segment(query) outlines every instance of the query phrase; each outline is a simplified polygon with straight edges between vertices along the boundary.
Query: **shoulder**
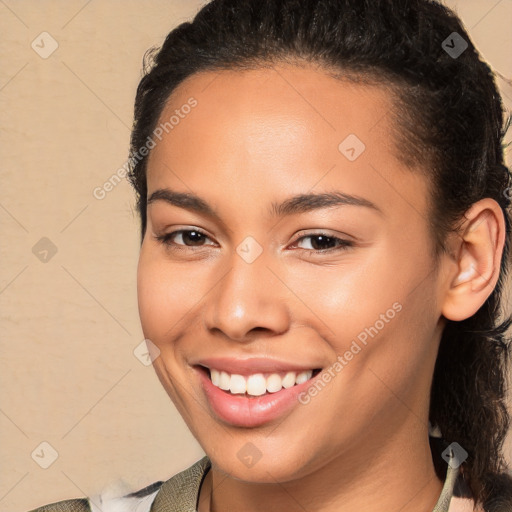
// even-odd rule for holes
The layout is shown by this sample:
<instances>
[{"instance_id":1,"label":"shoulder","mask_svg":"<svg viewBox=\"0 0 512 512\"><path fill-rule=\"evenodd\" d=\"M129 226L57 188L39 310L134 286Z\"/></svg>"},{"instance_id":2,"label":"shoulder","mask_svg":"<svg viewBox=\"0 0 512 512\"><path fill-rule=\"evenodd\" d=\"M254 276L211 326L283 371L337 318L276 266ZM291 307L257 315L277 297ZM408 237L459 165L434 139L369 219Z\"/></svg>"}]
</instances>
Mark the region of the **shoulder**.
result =
<instances>
[{"instance_id":1,"label":"shoulder","mask_svg":"<svg viewBox=\"0 0 512 512\"><path fill-rule=\"evenodd\" d=\"M66 500L42 506L29 512L150 512L182 512L195 511L200 487L204 477L210 466L209 458L205 456L186 469L176 474L166 481L158 481L138 491L122 496L111 496L109 492L85 498Z\"/></svg>"},{"instance_id":2,"label":"shoulder","mask_svg":"<svg viewBox=\"0 0 512 512\"><path fill-rule=\"evenodd\" d=\"M199 493L201 485L207 473L211 466L211 461L206 455L203 458L197 461L191 466L170 478L170 479L163 483L155 498L151 512L195 512L197 509Z\"/></svg>"},{"instance_id":3,"label":"shoulder","mask_svg":"<svg viewBox=\"0 0 512 512\"><path fill-rule=\"evenodd\" d=\"M121 511L126 512L136 511L145 512L150 510L151 504L154 498L158 492L163 482L159 481L154 483L147 487L136 492L122 496L110 496L109 493L97 495L92 497L66 500L42 506L29 512L117 512Z\"/></svg>"},{"instance_id":4,"label":"shoulder","mask_svg":"<svg viewBox=\"0 0 512 512\"><path fill-rule=\"evenodd\" d=\"M66 500L58 502L51 504L45 505L29 512L91 512L91 509L89 505L89 500L85 498L77 499Z\"/></svg>"}]
</instances>

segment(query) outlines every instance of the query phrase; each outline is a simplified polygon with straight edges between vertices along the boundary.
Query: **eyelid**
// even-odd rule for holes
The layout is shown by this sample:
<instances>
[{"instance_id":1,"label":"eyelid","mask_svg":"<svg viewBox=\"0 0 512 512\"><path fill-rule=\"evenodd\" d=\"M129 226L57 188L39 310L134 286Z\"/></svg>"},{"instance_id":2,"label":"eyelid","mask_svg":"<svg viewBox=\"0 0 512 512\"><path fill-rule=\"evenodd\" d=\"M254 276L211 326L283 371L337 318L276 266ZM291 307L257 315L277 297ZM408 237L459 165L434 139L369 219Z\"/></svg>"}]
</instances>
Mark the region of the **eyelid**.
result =
<instances>
[{"instance_id":1,"label":"eyelid","mask_svg":"<svg viewBox=\"0 0 512 512\"><path fill-rule=\"evenodd\" d=\"M297 248L307 253L320 254L324 253L325 254L345 250L351 248L355 246L355 242L349 239L340 237L340 236L329 233L328 230L320 230L322 229L312 232L299 235L291 245L293 246L302 240L306 238L310 238L321 236L335 240L338 245L327 249L309 249Z\"/></svg>"},{"instance_id":2,"label":"eyelid","mask_svg":"<svg viewBox=\"0 0 512 512\"><path fill-rule=\"evenodd\" d=\"M326 229L319 228L308 232L305 230L300 231L298 235L292 243L287 246L292 247L302 240L308 238L318 237L322 236L334 240L337 245L326 249L306 249L299 247L295 249L309 254L326 254L335 253L349 249L355 245L355 241L335 235L331 233ZM207 244L196 246L189 246L182 244L171 242L170 239L176 235L188 232L195 232L199 233L207 239L214 241L202 228L190 225L159 235L154 235L155 239L166 246L171 249L196 251L202 249L207 246L211 246L213 244Z\"/></svg>"},{"instance_id":3,"label":"eyelid","mask_svg":"<svg viewBox=\"0 0 512 512\"><path fill-rule=\"evenodd\" d=\"M195 232L199 233L208 239L212 241L212 239L205 231L200 228L193 226L187 226L189 227L176 229L170 232L166 233L165 232L160 235L153 235L156 240L163 244L173 248L190 249L194 249L195 246L188 246L184 244L179 244L168 241L173 237L178 234L189 232ZM195 247L195 249L200 249L206 246L213 245L211 244L206 244L204 245Z\"/></svg>"},{"instance_id":4,"label":"eyelid","mask_svg":"<svg viewBox=\"0 0 512 512\"><path fill-rule=\"evenodd\" d=\"M332 238L336 238L343 239L340 237L346 237L347 241L351 241L355 243L355 239L349 235L343 234L336 232L334 232L326 228L312 228L308 229L305 229L298 232L296 236L296 241L303 237L308 236L319 236L321 235Z\"/></svg>"}]
</instances>

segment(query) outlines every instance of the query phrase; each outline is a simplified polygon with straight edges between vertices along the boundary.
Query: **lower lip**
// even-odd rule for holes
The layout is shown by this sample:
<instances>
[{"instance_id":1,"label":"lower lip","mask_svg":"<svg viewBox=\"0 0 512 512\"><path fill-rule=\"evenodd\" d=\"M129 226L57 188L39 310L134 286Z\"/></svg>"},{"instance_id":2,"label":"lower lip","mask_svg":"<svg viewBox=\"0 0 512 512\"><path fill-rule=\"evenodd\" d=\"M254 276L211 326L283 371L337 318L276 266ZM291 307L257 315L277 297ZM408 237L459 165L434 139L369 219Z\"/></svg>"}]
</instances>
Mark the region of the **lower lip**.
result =
<instances>
[{"instance_id":1,"label":"lower lip","mask_svg":"<svg viewBox=\"0 0 512 512\"><path fill-rule=\"evenodd\" d=\"M316 376L301 384L295 385L290 388L284 388L277 392L250 398L244 395L234 395L213 385L206 371L196 369L200 376L202 386L208 400L214 412L219 418L232 425L243 427L256 427L276 419L288 412L294 407L300 404L297 396L309 387L315 379Z\"/></svg>"}]
</instances>

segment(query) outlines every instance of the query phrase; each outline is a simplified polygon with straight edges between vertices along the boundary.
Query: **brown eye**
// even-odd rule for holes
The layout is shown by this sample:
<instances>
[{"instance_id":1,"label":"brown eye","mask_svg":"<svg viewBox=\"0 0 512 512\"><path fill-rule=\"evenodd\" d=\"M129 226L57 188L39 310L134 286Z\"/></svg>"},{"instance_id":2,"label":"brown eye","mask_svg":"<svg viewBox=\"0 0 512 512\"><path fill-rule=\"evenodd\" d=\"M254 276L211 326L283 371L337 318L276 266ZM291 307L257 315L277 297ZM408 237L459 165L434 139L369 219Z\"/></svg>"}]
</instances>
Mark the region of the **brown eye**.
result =
<instances>
[{"instance_id":1,"label":"brown eye","mask_svg":"<svg viewBox=\"0 0 512 512\"><path fill-rule=\"evenodd\" d=\"M294 243L297 244L303 240L310 239L310 248L298 247L311 252L325 253L330 251L343 250L353 246L352 242L338 238L334 236L330 236L324 233L316 233L301 237Z\"/></svg>"},{"instance_id":2,"label":"brown eye","mask_svg":"<svg viewBox=\"0 0 512 512\"><path fill-rule=\"evenodd\" d=\"M179 230L163 235L156 237L160 242L170 246L195 247L201 247L205 245L212 245L210 244L204 244L205 240L210 238L206 234L201 231L196 229L192 230Z\"/></svg>"}]
</instances>

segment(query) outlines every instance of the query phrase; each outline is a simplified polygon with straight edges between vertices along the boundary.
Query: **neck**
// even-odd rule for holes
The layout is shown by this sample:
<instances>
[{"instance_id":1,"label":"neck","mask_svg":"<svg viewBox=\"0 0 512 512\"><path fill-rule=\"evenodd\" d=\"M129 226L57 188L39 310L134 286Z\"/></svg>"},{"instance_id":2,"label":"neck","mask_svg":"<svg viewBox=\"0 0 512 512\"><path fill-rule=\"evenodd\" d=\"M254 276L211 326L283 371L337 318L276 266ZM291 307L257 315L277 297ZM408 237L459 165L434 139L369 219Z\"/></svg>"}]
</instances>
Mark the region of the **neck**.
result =
<instances>
[{"instance_id":1,"label":"neck","mask_svg":"<svg viewBox=\"0 0 512 512\"><path fill-rule=\"evenodd\" d=\"M444 484L436 477L425 427L420 425L416 417L412 414L410 427L395 433L393 439L382 440L377 456L375 446L358 447L352 451L330 461L319 469L303 477L283 483L252 483L233 479L212 466L201 489L199 512L217 512L227 510L243 510L247 512L282 512L303 512L308 509L323 512L351 512L358 509L367 512L381 512L385 510L406 510L410 512L432 512Z\"/></svg>"}]
</instances>

